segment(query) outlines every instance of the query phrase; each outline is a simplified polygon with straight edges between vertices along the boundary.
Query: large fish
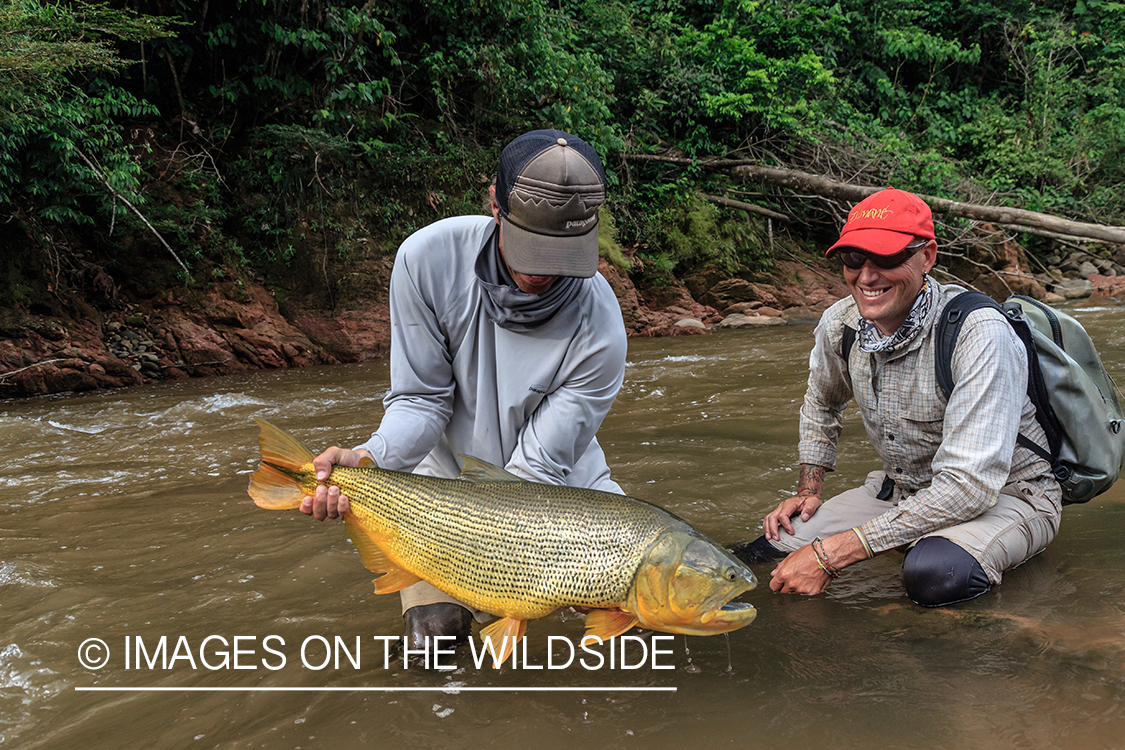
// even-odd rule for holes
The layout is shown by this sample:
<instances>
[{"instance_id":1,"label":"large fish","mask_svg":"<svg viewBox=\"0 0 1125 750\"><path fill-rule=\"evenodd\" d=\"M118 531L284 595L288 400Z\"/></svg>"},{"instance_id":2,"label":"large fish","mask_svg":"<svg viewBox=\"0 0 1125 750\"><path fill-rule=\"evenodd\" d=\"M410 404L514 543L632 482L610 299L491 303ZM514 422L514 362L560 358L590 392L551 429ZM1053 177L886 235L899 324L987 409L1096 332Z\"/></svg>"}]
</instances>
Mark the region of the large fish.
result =
<instances>
[{"instance_id":1,"label":"large fish","mask_svg":"<svg viewBox=\"0 0 1125 750\"><path fill-rule=\"evenodd\" d=\"M541 618L564 606L588 607L585 635L609 639L637 625L657 631L701 635L730 632L751 623L757 612L751 605L731 601L757 584L752 571L737 558L675 516L647 502L607 492L529 482L475 458L462 456L465 465L460 479L442 479L370 467L334 467L325 484L337 485L351 502L344 524L366 568L381 575L374 580L376 593L390 593L424 580L462 602L500 618L481 631L499 664L525 632L527 619ZM261 464L250 480L248 492L258 506L271 509L297 509L305 495L313 494L318 484L311 462L315 455L292 435L259 418Z\"/></svg>"}]
</instances>

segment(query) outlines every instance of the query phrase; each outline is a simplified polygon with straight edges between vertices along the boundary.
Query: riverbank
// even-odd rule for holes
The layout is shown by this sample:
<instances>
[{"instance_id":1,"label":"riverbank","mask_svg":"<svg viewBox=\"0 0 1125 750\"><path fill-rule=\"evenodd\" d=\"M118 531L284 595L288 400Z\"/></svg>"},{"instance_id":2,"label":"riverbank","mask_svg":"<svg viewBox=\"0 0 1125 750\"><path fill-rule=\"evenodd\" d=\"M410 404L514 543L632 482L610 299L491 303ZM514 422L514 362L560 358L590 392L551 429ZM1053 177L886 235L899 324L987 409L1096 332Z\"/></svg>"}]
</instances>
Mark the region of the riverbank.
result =
<instances>
[{"instance_id":1,"label":"riverbank","mask_svg":"<svg viewBox=\"0 0 1125 750\"><path fill-rule=\"evenodd\" d=\"M117 301L103 309L84 305L85 314L66 318L0 307L0 399L137 386L152 380L216 376L253 370L368 361L388 354L390 325L386 294L391 265L386 258L356 268L356 276L365 279L361 289L328 310L277 294L255 280L231 276L203 285L180 286L152 297ZM638 287L628 271L603 259L598 268L617 294L629 337L702 335L719 328L743 328L816 322L821 312L848 292L837 269L816 259L779 261L772 273L751 278L734 277L667 280L657 288ZM939 257L938 279L974 286L1000 300L1014 292L1051 302L1085 298L1125 298L1125 248L1102 248L1100 252L1076 251L1050 258L1051 265L1035 269L1020 245L985 228L980 246L971 256L960 253ZM643 262L626 255L627 265Z\"/></svg>"}]
</instances>

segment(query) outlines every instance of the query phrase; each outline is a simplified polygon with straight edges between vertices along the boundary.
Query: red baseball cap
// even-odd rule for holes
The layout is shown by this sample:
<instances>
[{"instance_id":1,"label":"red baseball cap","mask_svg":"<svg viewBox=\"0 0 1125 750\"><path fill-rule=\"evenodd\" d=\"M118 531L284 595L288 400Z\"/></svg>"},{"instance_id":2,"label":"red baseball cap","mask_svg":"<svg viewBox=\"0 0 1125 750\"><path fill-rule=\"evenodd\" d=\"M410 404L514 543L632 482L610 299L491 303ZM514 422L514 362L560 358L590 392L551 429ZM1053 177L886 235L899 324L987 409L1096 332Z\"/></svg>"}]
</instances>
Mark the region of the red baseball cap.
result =
<instances>
[{"instance_id":1,"label":"red baseball cap","mask_svg":"<svg viewBox=\"0 0 1125 750\"><path fill-rule=\"evenodd\" d=\"M852 248L877 255L888 256L901 252L915 237L935 239L935 235L931 210L921 198L909 192L892 188L887 188L869 196L852 208L842 229L839 240L826 251L826 258L839 248Z\"/></svg>"}]
</instances>

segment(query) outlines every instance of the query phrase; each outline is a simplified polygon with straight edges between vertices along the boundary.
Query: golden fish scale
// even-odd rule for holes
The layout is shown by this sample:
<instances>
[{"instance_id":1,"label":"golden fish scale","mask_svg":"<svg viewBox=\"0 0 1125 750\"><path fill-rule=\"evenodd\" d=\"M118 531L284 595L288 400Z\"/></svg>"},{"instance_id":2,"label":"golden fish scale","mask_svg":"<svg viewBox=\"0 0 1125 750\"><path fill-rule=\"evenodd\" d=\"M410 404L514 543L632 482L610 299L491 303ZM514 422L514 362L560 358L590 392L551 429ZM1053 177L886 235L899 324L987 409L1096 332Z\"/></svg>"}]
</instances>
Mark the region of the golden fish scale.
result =
<instances>
[{"instance_id":1,"label":"golden fish scale","mask_svg":"<svg viewBox=\"0 0 1125 750\"><path fill-rule=\"evenodd\" d=\"M693 533L687 524L656 506L626 496L592 490L521 482L475 482L434 478L377 469L336 467L329 478L349 499L351 513L380 539L382 548L405 568L465 603L490 613L530 619L544 616L560 607L570 605L597 607L621 606L646 550L664 531L677 530ZM310 468L303 482L307 491L315 487Z\"/></svg>"}]
</instances>

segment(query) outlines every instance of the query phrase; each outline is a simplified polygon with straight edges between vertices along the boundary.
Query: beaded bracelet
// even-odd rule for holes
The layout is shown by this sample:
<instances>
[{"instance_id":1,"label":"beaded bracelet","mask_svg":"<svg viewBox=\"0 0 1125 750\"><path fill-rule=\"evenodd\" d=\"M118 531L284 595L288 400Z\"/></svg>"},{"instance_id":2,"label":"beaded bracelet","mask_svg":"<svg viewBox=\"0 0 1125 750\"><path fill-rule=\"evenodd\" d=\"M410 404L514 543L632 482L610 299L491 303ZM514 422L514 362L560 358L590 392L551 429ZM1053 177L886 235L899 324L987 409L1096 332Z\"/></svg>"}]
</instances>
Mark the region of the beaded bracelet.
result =
<instances>
[{"instance_id":1,"label":"beaded bracelet","mask_svg":"<svg viewBox=\"0 0 1125 750\"><path fill-rule=\"evenodd\" d=\"M823 540L818 536L813 541L812 546L814 554L821 569L829 575L831 579L835 579L840 575L840 571L832 565L823 544Z\"/></svg>"}]
</instances>

